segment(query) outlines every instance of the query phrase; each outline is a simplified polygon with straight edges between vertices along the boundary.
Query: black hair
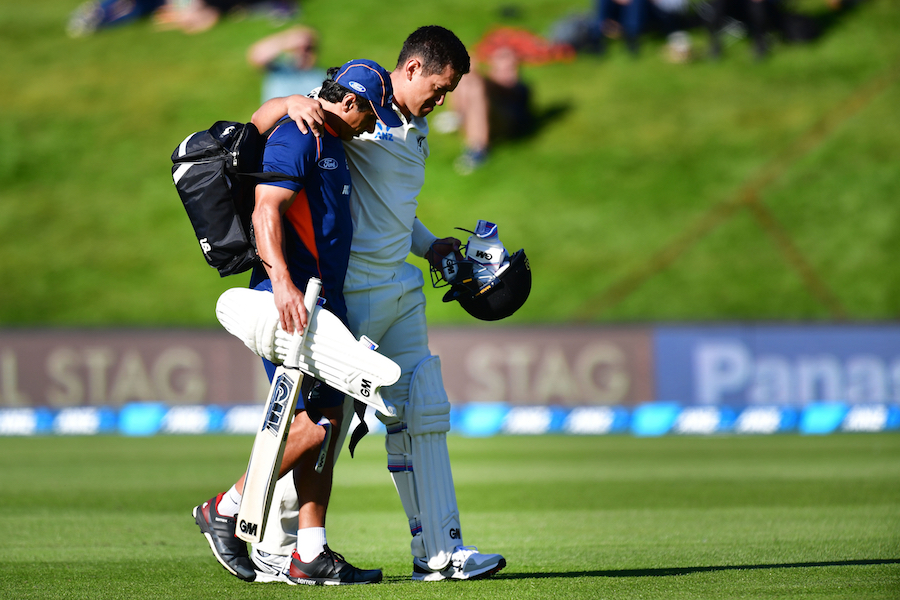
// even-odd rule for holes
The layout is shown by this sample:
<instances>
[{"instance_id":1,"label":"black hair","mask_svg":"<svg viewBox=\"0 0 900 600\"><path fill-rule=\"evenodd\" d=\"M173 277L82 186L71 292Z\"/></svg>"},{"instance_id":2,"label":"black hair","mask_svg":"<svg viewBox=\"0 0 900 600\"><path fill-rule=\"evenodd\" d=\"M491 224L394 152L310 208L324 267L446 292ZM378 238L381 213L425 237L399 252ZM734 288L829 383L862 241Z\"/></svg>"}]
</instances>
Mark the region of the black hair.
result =
<instances>
[{"instance_id":1,"label":"black hair","mask_svg":"<svg viewBox=\"0 0 900 600\"><path fill-rule=\"evenodd\" d=\"M467 74L470 70L470 58L465 46L453 32L443 27L435 25L421 27L414 31L405 41L398 58L397 68L401 68L410 58L417 58L421 61L424 75L441 74L449 65L458 75Z\"/></svg>"}]
</instances>

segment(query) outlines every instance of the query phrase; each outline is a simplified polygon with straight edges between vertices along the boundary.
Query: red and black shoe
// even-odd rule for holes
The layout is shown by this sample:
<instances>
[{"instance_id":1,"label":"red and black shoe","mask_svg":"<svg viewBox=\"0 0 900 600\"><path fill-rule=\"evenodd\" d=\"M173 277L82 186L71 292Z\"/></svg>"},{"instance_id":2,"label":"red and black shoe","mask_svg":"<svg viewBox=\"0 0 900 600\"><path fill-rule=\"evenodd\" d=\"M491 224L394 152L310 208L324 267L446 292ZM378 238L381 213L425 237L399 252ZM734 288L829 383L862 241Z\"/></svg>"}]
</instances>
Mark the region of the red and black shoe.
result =
<instances>
[{"instance_id":1,"label":"red and black shoe","mask_svg":"<svg viewBox=\"0 0 900 600\"><path fill-rule=\"evenodd\" d=\"M334 552L326 545L323 552L311 562L307 563L303 562L296 551L292 555L288 576L289 582L293 584L316 585L343 585L376 583L382 581L383 575L381 569L369 570L358 569L347 562L341 555Z\"/></svg>"},{"instance_id":2,"label":"red and black shoe","mask_svg":"<svg viewBox=\"0 0 900 600\"><path fill-rule=\"evenodd\" d=\"M223 494L207 501L193 509L193 515L198 526L206 538L217 561L229 572L239 578L246 581L254 581L256 577L256 571L248 553L246 542L235 536L236 528L236 519L218 514L217 505Z\"/></svg>"}]
</instances>

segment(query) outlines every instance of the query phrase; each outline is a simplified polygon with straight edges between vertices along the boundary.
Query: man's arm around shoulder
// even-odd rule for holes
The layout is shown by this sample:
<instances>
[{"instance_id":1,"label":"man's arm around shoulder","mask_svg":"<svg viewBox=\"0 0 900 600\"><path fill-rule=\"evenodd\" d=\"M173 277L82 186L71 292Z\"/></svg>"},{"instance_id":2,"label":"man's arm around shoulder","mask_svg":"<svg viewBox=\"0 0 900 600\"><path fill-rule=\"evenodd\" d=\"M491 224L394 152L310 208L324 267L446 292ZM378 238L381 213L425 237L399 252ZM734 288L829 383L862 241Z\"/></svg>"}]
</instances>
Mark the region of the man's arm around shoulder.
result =
<instances>
[{"instance_id":1,"label":"man's arm around shoulder","mask_svg":"<svg viewBox=\"0 0 900 600\"><path fill-rule=\"evenodd\" d=\"M325 117L324 110L318 100L300 95L294 95L286 97L272 98L263 104L251 117L251 121L260 132L265 132L275 125L281 118L287 115L296 122L297 126L302 133L306 134L311 130L316 137L320 137L324 128Z\"/></svg>"}]
</instances>

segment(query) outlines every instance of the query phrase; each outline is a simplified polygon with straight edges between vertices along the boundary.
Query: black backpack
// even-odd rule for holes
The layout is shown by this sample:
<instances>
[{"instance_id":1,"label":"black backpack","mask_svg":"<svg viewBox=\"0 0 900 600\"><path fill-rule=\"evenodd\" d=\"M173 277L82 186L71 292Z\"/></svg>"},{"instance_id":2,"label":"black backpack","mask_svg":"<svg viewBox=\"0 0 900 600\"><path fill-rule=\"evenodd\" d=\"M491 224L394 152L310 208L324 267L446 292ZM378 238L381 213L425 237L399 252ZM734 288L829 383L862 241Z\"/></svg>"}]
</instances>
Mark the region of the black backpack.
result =
<instances>
[{"instance_id":1,"label":"black backpack","mask_svg":"<svg viewBox=\"0 0 900 600\"><path fill-rule=\"evenodd\" d=\"M299 178L280 173L262 173L261 163L266 140L274 127L262 135L252 123L218 121L210 129L191 134L172 153L172 177L206 260L222 277L247 271L259 262L251 220L255 199L255 185L261 181L300 181Z\"/></svg>"}]
</instances>

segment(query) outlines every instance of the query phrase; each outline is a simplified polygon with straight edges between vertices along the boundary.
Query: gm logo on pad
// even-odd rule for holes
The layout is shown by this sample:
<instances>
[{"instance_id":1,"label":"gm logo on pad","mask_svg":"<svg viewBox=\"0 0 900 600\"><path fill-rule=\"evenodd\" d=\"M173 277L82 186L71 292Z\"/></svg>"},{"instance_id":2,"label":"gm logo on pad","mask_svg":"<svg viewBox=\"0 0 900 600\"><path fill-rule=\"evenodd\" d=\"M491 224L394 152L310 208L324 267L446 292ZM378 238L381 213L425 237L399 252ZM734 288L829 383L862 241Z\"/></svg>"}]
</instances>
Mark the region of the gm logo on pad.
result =
<instances>
[{"instance_id":1,"label":"gm logo on pad","mask_svg":"<svg viewBox=\"0 0 900 600\"><path fill-rule=\"evenodd\" d=\"M324 170L333 170L337 169L339 165L337 160L333 158L323 158L317 163L320 168Z\"/></svg>"}]
</instances>

